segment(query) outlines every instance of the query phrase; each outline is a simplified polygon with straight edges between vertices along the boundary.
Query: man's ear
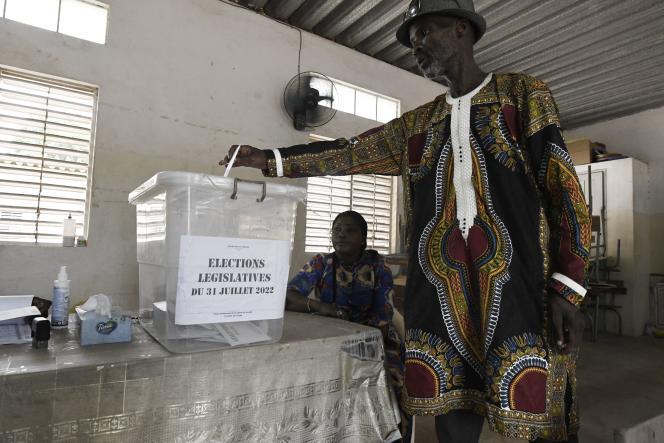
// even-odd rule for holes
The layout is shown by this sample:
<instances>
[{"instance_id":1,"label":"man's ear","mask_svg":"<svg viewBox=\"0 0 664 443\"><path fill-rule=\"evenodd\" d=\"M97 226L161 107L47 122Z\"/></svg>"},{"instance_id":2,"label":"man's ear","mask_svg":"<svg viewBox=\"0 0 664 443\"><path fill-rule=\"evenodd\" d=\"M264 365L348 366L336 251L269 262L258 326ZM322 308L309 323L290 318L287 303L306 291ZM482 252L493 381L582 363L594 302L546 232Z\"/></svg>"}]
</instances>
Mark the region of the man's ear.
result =
<instances>
[{"instance_id":1,"label":"man's ear","mask_svg":"<svg viewBox=\"0 0 664 443\"><path fill-rule=\"evenodd\" d=\"M461 39L469 33L472 33L472 29L470 24L468 20L464 19L458 19L456 23L455 29L457 37Z\"/></svg>"}]
</instances>

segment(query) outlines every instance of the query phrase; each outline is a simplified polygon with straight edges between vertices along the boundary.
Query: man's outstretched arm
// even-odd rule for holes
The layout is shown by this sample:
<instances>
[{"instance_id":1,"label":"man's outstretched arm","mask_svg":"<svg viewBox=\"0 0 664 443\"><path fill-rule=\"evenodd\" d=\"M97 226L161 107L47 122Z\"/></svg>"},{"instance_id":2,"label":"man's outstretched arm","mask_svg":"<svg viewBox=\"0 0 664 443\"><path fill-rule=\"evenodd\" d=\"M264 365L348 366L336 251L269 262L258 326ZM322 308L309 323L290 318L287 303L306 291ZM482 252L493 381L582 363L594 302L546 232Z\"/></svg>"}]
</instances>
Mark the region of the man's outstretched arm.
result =
<instances>
[{"instance_id":1,"label":"man's outstretched arm","mask_svg":"<svg viewBox=\"0 0 664 443\"><path fill-rule=\"evenodd\" d=\"M327 175L374 174L387 175L400 175L403 151L406 144L406 136L407 129L402 119L398 118L386 124L370 130L358 136L347 139L343 138L329 141L322 141L282 148L261 150L244 144L238 153L234 166L244 166L262 169L265 176L305 177ZM238 146L232 145L228 154L219 164L227 165Z\"/></svg>"}]
</instances>

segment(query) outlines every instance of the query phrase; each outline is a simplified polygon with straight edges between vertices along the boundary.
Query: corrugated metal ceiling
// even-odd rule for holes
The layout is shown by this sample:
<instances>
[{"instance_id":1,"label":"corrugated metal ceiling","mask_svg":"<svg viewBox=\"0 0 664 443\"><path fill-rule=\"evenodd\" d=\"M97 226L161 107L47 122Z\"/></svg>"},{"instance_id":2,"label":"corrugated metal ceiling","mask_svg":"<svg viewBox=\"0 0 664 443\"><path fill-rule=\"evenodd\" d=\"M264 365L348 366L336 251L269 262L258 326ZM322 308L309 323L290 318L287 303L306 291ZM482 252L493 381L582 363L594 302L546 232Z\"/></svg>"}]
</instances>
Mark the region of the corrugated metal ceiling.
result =
<instances>
[{"instance_id":1,"label":"corrugated metal ceiling","mask_svg":"<svg viewBox=\"0 0 664 443\"><path fill-rule=\"evenodd\" d=\"M476 9L487 19L488 31L476 47L476 58L483 70L497 72L525 72L547 81L559 105L564 125L568 128L629 114L664 105L664 0L475 0ZM410 1L406 0L234 0L240 4L319 35L404 69L418 73L414 59L408 50L396 41L394 34Z\"/></svg>"}]
</instances>

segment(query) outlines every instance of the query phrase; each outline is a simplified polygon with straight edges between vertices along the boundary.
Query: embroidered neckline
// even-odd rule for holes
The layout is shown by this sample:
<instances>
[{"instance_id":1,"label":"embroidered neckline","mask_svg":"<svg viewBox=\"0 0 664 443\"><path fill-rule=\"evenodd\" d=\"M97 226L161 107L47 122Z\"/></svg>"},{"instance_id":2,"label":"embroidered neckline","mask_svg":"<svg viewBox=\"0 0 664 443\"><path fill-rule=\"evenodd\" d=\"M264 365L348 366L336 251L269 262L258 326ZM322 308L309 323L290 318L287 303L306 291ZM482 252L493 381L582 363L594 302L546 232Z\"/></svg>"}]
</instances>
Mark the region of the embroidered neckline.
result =
<instances>
[{"instance_id":1,"label":"embroidered neckline","mask_svg":"<svg viewBox=\"0 0 664 443\"><path fill-rule=\"evenodd\" d=\"M448 104L456 104L460 100L473 97L479 93L491 80L493 76L493 73L489 73L483 81L474 89L468 93L462 96L455 98L448 94L447 93L445 97Z\"/></svg>"}]
</instances>

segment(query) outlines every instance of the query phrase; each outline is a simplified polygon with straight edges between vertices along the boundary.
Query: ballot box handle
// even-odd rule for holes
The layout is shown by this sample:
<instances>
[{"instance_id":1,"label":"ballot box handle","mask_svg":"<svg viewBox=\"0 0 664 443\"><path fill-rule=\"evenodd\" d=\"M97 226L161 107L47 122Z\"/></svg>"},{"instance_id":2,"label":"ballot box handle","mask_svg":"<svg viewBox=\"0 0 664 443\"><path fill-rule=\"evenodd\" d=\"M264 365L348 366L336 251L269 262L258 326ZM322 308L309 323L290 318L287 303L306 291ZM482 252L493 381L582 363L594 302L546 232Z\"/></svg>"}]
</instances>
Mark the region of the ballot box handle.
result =
<instances>
[{"instance_id":1,"label":"ballot box handle","mask_svg":"<svg viewBox=\"0 0 664 443\"><path fill-rule=\"evenodd\" d=\"M245 180L243 179L235 178L234 180L233 191L230 197L231 199L235 200L237 199L238 185L239 182L250 183L257 184L262 186L262 191L260 197L255 200L259 203L264 201L266 197L266 182L264 181Z\"/></svg>"}]
</instances>

